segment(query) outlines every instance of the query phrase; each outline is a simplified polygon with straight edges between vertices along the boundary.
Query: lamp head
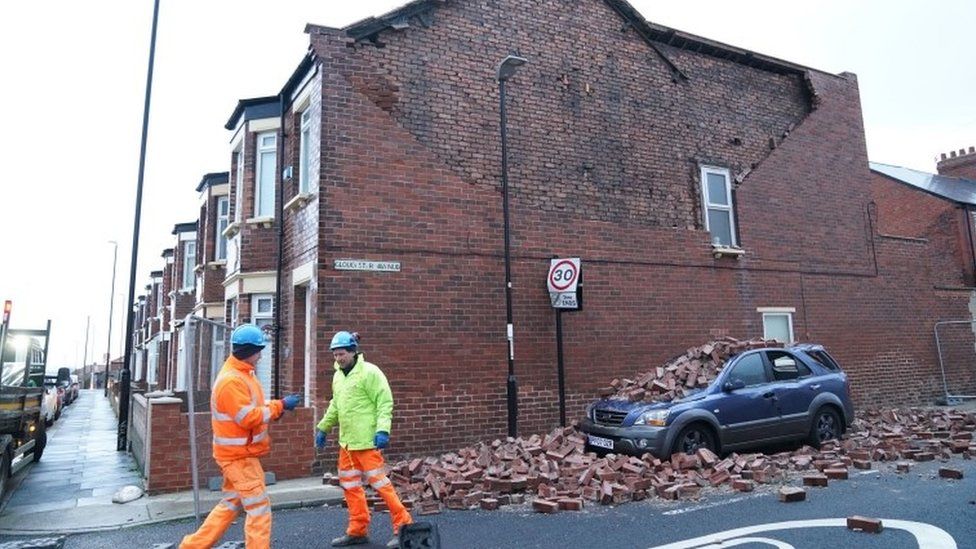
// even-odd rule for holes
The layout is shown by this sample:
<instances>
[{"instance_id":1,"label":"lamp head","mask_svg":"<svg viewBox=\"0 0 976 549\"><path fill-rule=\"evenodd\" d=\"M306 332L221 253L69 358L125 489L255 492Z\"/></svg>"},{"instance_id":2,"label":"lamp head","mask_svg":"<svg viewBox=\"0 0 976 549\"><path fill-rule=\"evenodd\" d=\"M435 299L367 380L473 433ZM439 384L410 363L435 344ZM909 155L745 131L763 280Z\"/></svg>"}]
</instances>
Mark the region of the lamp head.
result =
<instances>
[{"instance_id":1,"label":"lamp head","mask_svg":"<svg viewBox=\"0 0 976 549\"><path fill-rule=\"evenodd\" d=\"M498 68L498 81L506 81L515 73L517 68L527 63L527 59L514 55L509 55L501 62Z\"/></svg>"}]
</instances>

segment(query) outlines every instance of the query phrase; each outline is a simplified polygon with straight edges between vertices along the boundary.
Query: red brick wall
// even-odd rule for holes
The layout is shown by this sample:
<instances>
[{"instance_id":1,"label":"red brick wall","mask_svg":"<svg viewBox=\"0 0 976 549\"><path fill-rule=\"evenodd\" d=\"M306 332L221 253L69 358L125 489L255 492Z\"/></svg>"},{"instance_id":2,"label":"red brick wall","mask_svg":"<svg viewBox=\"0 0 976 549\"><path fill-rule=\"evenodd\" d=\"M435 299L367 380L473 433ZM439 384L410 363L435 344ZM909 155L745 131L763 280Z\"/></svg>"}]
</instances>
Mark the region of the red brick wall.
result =
<instances>
[{"instance_id":1,"label":"red brick wall","mask_svg":"<svg viewBox=\"0 0 976 549\"><path fill-rule=\"evenodd\" d=\"M878 232L889 235L924 238L930 243L925 252L930 262L927 271L934 281L945 286L973 286L974 268L971 239L976 237L976 223L967 224L965 210L957 204L924 192L880 174L871 172L871 195L878 211Z\"/></svg>"},{"instance_id":2,"label":"red brick wall","mask_svg":"<svg viewBox=\"0 0 976 549\"><path fill-rule=\"evenodd\" d=\"M809 73L809 88L801 76L775 74L705 55L658 45L691 79L676 84L655 55L605 4L594 0L529 4L503 0L492 4L452 3L436 9L433 27L382 33L383 48L355 46L321 29L310 38L322 65L321 174L317 205L285 219L290 267L311 256L301 215L318 211L314 398L321 413L327 403L331 374L328 338L337 329L360 330L367 358L381 366L391 381L396 401L391 455L434 452L506 434L506 360L496 63L514 49L532 60L510 83L509 126L516 372L520 385L520 433L548 431L557 421L554 318L543 283L550 256L582 256L585 281L585 310L564 316L568 418L578 418L585 403L614 377L630 376L718 335L762 336L761 307L793 307L796 338L824 343L851 374L857 403L928 402L941 391L932 329L935 319L967 317L968 292L935 291L931 243L877 236L856 77ZM701 219L698 165L723 165L743 178L735 193L738 228L745 257L714 259ZM400 273L335 271L333 259L401 260ZM282 307L286 324L298 318L287 279ZM283 363L285 384L300 379L295 354Z\"/></svg>"},{"instance_id":3,"label":"red brick wall","mask_svg":"<svg viewBox=\"0 0 976 549\"><path fill-rule=\"evenodd\" d=\"M149 471L146 477L146 489L150 494L185 490L192 487L190 464L189 426L187 413L181 410L181 403L161 404L150 401L151 454L149 458ZM279 480L306 477L309 473L314 451L309 436L313 413L311 409L302 408L289 412L271 424L272 452L261 460L265 471L274 472ZM201 485L205 491L208 477L219 475L219 470L212 458L210 442L211 433L209 413L197 413L195 426L198 445L198 474Z\"/></svg>"}]
</instances>

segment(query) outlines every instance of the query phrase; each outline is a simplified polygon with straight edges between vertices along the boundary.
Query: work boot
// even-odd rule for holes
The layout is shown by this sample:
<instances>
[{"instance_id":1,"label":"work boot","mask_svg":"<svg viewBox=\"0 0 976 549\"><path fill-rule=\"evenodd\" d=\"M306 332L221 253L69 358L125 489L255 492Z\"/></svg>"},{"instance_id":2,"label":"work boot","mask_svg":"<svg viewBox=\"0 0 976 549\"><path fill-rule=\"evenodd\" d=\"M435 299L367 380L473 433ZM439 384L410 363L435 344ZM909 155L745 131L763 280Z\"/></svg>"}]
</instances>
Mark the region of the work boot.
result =
<instances>
[{"instance_id":1,"label":"work boot","mask_svg":"<svg viewBox=\"0 0 976 549\"><path fill-rule=\"evenodd\" d=\"M369 540L367 536L352 536L345 534L332 540L331 545L334 547L343 547L364 544L369 543Z\"/></svg>"},{"instance_id":2,"label":"work boot","mask_svg":"<svg viewBox=\"0 0 976 549\"><path fill-rule=\"evenodd\" d=\"M395 535L387 542L386 547L389 549L398 549L400 546L399 539L399 535Z\"/></svg>"}]
</instances>

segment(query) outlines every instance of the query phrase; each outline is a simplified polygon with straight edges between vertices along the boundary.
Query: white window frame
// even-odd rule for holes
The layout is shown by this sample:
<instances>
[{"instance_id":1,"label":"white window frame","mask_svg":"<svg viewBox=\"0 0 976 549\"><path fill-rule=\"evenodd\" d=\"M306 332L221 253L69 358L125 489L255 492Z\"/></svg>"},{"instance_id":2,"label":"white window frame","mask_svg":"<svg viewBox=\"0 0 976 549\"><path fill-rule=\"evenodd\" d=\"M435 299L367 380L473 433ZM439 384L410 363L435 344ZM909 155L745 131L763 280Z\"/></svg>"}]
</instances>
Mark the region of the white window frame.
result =
<instances>
[{"instance_id":1,"label":"white window frame","mask_svg":"<svg viewBox=\"0 0 976 549\"><path fill-rule=\"evenodd\" d=\"M738 240L735 225L735 216L733 199L731 191L731 175L729 169L713 166L701 166L701 175L700 173L703 214L705 229L711 233L709 222L709 210L728 211L731 243L727 245L734 247L738 245ZM721 175L725 180L726 204L720 204L712 203L709 196L708 174ZM726 244L716 244L713 236L712 241L714 245L726 246Z\"/></svg>"},{"instance_id":2,"label":"white window frame","mask_svg":"<svg viewBox=\"0 0 976 549\"><path fill-rule=\"evenodd\" d=\"M196 251L196 240L185 240L182 247L183 259L181 278L181 289L185 291L193 290L196 286L196 275L195 271Z\"/></svg>"},{"instance_id":3,"label":"white window frame","mask_svg":"<svg viewBox=\"0 0 976 549\"><path fill-rule=\"evenodd\" d=\"M299 193L308 193L311 189L311 158L310 154L311 138L311 117L312 112L310 108L306 108L300 115L300 147L299 170Z\"/></svg>"},{"instance_id":4,"label":"white window frame","mask_svg":"<svg viewBox=\"0 0 976 549\"><path fill-rule=\"evenodd\" d=\"M261 320L269 320L273 325L274 319L274 311L275 303L274 294L252 294L251 299L251 323L257 326L261 326ZM255 366L255 374L261 384L266 395L271 394L272 375L271 370L273 367L271 360L273 351L273 342L268 341L262 353L262 357ZM260 301L266 299L271 300L268 311L259 312Z\"/></svg>"},{"instance_id":5,"label":"white window frame","mask_svg":"<svg viewBox=\"0 0 976 549\"><path fill-rule=\"evenodd\" d=\"M223 234L230 222L229 211L229 196L219 196L216 200L216 229L215 236L216 240L215 253L215 260L222 260L226 261L228 240Z\"/></svg>"},{"instance_id":6,"label":"white window frame","mask_svg":"<svg viewBox=\"0 0 976 549\"><path fill-rule=\"evenodd\" d=\"M264 132L257 134L256 139L257 144L256 151L255 185L255 199L254 216L258 218L263 218L274 217L274 196L275 176L277 168L277 132ZM271 179L270 181L263 181L262 174L264 173L263 166L263 156L268 153L273 153L274 165L269 172ZM264 185L270 185L272 190L271 195L271 202L270 207L262 202L262 192ZM265 138L272 138L272 145L264 145Z\"/></svg>"},{"instance_id":7,"label":"white window frame","mask_svg":"<svg viewBox=\"0 0 976 549\"><path fill-rule=\"evenodd\" d=\"M794 310L790 309L784 309L780 310L769 310L761 311L763 324L763 339L770 339L768 331L767 319L777 317L786 317L788 326L790 341L784 342L783 343L788 345L793 343L796 341L794 332L793 317Z\"/></svg>"}]
</instances>

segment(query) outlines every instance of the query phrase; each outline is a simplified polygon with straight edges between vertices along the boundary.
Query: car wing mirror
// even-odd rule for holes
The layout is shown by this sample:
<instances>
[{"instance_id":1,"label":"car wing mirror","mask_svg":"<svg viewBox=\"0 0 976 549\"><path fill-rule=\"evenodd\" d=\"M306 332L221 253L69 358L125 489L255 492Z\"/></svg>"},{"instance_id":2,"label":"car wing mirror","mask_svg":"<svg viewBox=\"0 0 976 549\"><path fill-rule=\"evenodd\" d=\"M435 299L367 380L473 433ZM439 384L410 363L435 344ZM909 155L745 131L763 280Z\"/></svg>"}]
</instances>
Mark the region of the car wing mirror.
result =
<instances>
[{"instance_id":1,"label":"car wing mirror","mask_svg":"<svg viewBox=\"0 0 976 549\"><path fill-rule=\"evenodd\" d=\"M723 387L723 391L727 392L731 392L740 389L744 389L745 385L744 381L740 379L734 379L724 383Z\"/></svg>"}]
</instances>

